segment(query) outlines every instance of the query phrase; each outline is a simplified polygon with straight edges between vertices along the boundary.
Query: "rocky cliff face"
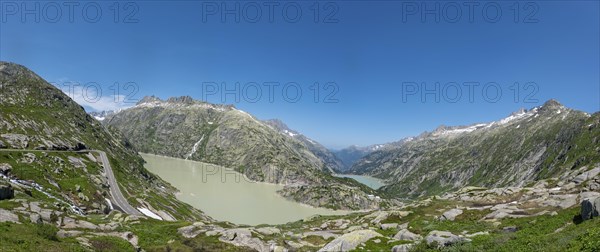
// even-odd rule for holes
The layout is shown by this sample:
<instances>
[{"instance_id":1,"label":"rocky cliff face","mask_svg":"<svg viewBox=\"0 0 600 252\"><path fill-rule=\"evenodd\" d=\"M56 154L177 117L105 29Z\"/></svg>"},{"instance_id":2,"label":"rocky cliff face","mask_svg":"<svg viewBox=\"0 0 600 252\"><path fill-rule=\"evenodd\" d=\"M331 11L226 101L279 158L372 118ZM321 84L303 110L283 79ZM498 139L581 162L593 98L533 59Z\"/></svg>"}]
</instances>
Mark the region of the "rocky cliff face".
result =
<instances>
[{"instance_id":1,"label":"rocky cliff face","mask_svg":"<svg viewBox=\"0 0 600 252\"><path fill-rule=\"evenodd\" d=\"M12 179L31 180L40 185L46 185L63 196L65 201L82 202L95 198L99 204L104 204L106 195L98 162L93 156L89 157L72 151L87 149L103 150L109 158L114 172L125 196L131 199L130 203L136 207L145 207L163 210L179 218L197 218L202 214L175 199L173 193L175 189L143 168L143 160L125 139L116 132L108 130L85 112L83 108L59 90L25 67L12 63L0 62L0 149L14 149L0 156L0 167L12 165ZM89 184L89 195L78 195L84 186ZM179 214L178 209L187 209ZM75 190L75 184L79 185L79 190Z\"/></svg>"},{"instance_id":2,"label":"rocky cliff face","mask_svg":"<svg viewBox=\"0 0 600 252\"><path fill-rule=\"evenodd\" d=\"M564 107L553 99L543 105L527 111L523 110L514 113L508 117L499 121L460 127L440 127L432 132L427 132L398 146L374 152L357 162L352 168L351 172L359 174L369 174L386 180L390 185L383 187L382 191L390 195L400 197L412 197L437 194L469 185L490 187L513 186L522 186L541 179L558 176L569 170L600 162L600 114L591 115Z\"/></svg>"},{"instance_id":3,"label":"rocky cliff face","mask_svg":"<svg viewBox=\"0 0 600 252\"><path fill-rule=\"evenodd\" d=\"M282 193L286 196L316 206L336 205L337 208L369 208L372 204L355 204L359 201L339 202L335 197L337 187L331 187L331 197L322 197L318 200L304 197L294 197L296 190L290 191L297 185L304 185L306 190L311 192L321 185L334 185L342 183L340 179L331 176L330 172L336 164L326 159L330 153L323 151L313 151L321 145L307 145L308 139L297 139L284 131L277 125L258 120L253 116L230 105L218 105L194 100L189 97L170 98L165 101L153 96L142 99L136 106L122 111L106 118L103 123L117 129L125 135L139 151L149 153L206 162L232 168L242 173L252 180L290 185ZM358 184L351 185L343 181L347 185L343 191L351 190L356 193L356 197L367 199L367 195Z\"/></svg>"},{"instance_id":4,"label":"rocky cliff face","mask_svg":"<svg viewBox=\"0 0 600 252\"><path fill-rule=\"evenodd\" d=\"M337 157L328 149L319 143L311 139L296 131L291 129L284 123L280 120L276 119L271 119L263 122L281 133L282 134L295 139L303 143L308 149L312 153L321 160L327 169L333 172L343 170L343 164L341 160Z\"/></svg>"}]
</instances>

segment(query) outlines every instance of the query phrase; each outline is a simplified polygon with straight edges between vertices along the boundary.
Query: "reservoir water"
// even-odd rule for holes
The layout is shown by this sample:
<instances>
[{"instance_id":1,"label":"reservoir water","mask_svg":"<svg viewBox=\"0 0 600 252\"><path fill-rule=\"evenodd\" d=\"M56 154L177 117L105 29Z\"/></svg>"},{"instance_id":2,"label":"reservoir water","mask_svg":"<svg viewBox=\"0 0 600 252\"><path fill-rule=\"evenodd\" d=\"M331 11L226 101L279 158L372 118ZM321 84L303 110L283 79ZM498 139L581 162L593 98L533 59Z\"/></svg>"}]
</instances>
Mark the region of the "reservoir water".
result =
<instances>
[{"instance_id":1,"label":"reservoir water","mask_svg":"<svg viewBox=\"0 0 600 252\"><path fill-rule=\"evenodd\" d=\"M349 211L338 211L322 208L316 208L288 200L277 194L277 190L283 189L282 185L270 184L250 181L244 178L241 174L229 169L206 163L146 154L141 154L146 161L146 169L160 177L181 191L175 196L180 200L189 204L215 219L240 224L256 225L261 224L281 224L302 219L315 214L326 215L334 215L347 214Z\"/></svg>"},{"instance_id":2,"label":"reservoir water","mask_svg":"<svg viewBox=\"0 0 600 252\"><path fill-rule=\"evenodd\" d=\"M337 174L334 176L340 177L344 177L351 178L363 184L364 184L373 189L377 189L385 185L382 180L373 177L367 176L358 175L342 174Z\"/></svg>"}]
</instances>

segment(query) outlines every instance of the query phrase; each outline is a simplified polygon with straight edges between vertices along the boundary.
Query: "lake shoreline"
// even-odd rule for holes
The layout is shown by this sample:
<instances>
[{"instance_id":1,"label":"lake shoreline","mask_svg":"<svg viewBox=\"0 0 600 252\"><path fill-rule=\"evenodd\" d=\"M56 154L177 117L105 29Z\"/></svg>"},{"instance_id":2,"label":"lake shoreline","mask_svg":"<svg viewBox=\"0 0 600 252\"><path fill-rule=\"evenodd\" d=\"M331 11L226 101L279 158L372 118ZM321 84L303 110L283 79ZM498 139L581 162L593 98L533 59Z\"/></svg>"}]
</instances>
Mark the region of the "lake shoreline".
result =
<instances>
[{"instance_id":1,"label":"lake shoreline","mask_svg":"<svg viewBox=\"0 0 600 252\"><path fill-rule=\"evenodd\" d=\"M294 201L283 196L279 192L286 185L250 180L244 175L232 169L213 164L198 161L140 152L146 163L145 168L150 172L160 177L178 190L176 197L180 200L204 212L211 217L215 219L243 225L258 225L262 224L279 225L297 221L314 215L329 216L338 216L364 211L344 210L337 210L320 207L316 207L303 203ZM208 167L222 169L226 169L228 174L231 172L243 176L242 180L236 182L216 181L214 176L201 183L193 182L194 177L200 176L197 171L201 172ZM233 214L232 209L245 209L242 214L247 214L249 219L244 220L239 214ZM231 197L238 197L238 200L216 195L228 191L239 190L234 193L229 192ZM149 160L149 157L158 158L164 162L176 164L156 164L156 160ZM164 167L174 167L171 172L165 173ZM177 183L175 176L178 172L182 179ZM222 197L225 201L219 203ZM272 215L278 217L271 219ZM188 169L177 169L177 167L184 168ZM225 209L217 209L224 206ZM253 205L258 206L253 209ZM214 191L211 195L210 191Z\"/></svg>"}]
</instances>

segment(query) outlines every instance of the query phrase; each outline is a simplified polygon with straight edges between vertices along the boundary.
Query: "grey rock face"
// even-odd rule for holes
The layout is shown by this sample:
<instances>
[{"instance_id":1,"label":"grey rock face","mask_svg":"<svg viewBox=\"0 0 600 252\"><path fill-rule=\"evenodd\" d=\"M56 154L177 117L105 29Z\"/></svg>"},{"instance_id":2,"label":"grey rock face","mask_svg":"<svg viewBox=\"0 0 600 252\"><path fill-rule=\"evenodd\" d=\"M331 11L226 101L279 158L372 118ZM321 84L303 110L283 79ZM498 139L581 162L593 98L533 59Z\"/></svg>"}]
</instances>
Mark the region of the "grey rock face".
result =
<instances>
[{"instance_id":1,"label":"grey rock face","mask_svg":"<svg viewBox=\"0 0 600 252\"><path fill-rule=\"evenodd\" d=\"M18 134L8 133L9 134L4 134L0 135L0 137L4 138L11 148L20 149L24 149L28 147L29 140L28 136L22 134Z\"/></svg>"},{"instance_id":2,"label":"grey rock face","mask_svg":"<svg viewBox=\"0 0 600 252\"><path fill-rule=\"evenodd\" d=\"M10 222L19 223L19 219L18 216L10 211L3 209L0 208L0 222Z\"/></svg>"}]
</instances>

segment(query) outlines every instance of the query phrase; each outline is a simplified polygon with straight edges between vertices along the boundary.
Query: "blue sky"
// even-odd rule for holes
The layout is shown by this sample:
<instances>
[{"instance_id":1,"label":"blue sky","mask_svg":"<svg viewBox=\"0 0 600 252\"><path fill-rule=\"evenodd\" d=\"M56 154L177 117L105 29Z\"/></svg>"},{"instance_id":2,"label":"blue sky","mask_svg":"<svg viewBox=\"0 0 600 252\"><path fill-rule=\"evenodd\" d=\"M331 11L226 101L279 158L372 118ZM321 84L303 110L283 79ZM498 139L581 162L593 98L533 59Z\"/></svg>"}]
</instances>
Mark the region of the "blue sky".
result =
<instances>
[{"instance_id":1,"label":"blue sky","mask_svg":"<svg viewBox=\"0 0 600 252\"><path fill-rule=\"evenodd\" d=\"M473 21L469 21L469 2L457 2L462 15L456 16L457 5L442 1L417 2L402 1L374 1L318 2L312 1L278 2L269 21L269 2L226 1L226 8L234 9L237 2L240 22L236 22L234 13L223 15L222 2L196 1L149 1L111 6L112 2L96 2L74 6L71 18L68 7L59 2L27 2L25 6L4 1L0 5L0 60L16 62L31 68L47 80L64 88L71 83L79 83L88 90L88 102L81 99L83 94L76 92L72 95L90 110L124 107L146 95L156 95L162 98L185 95L215 103L229 103L262 119L279 118L295 129L329 147L340 148L354 144L365 145L393 141L444 125L461 125L500 119L520 108L531 108L553 97L569 107L592 113L600 110L600 32L599 5L597 1L558 1L525 3L512 1L482 2L473 8ZM231 93L223 99L221 82L240 97L238 103ZM438 18L422 10L435 8L439 3ZM101 88L103 97L95 97L95 87ZM256 96L257 86L261 88L261 97ZM302 15L296 16L296 8L302 9ZM502 96L496 96L495 89L501 89ZM423 89L435 90L425 94L423 101ZM302 90L302 96L296 96L296 89ZM255 20L257 8L262 15ZM96 7L103 12L96 17ZM56 9L61 9L61 16L56 16ZM315 9L320 10L315 23ZM115 88L119 95L115 103ZM115 22L115 8L119 11ZM496 16L498 6L502 13Z\"/></svg>"}]
</instances>

